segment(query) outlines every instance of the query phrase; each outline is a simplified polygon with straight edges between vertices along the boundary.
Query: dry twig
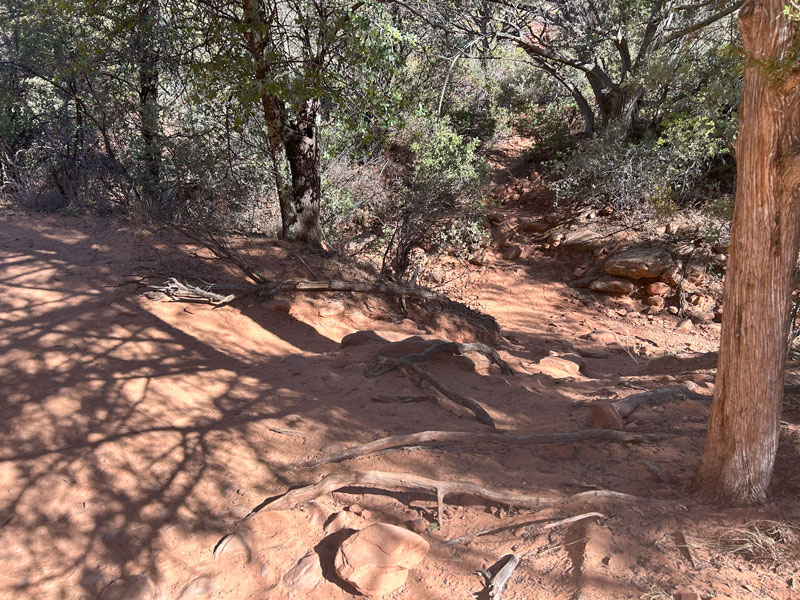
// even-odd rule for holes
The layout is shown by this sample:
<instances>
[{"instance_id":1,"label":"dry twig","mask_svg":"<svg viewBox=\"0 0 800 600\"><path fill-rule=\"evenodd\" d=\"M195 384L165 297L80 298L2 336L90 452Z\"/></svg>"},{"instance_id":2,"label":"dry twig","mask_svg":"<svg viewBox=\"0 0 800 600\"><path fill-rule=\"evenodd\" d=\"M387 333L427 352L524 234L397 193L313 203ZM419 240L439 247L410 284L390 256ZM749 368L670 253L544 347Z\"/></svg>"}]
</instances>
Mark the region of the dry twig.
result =
<instances>
[{"instance_id":1,"label":"dry twig","mask_svg":"<svg viewBox=\"0 0 800 600\"><path fill-rule=\"evenodd\" d=\"M417 447L447 443L467 444L472 443L491 443L515 445L528 445L566 443L589 441L604 441L632 443L649 441L650 437L627 432L597 429L572 432L548 434L513 434L482 432L444 431L428 431L411 434L385 437L360 445L355 446L299 464L296 468L312 468L320 465L342 461L389 449L407 447Z\"/></svg>"}]
</instances>

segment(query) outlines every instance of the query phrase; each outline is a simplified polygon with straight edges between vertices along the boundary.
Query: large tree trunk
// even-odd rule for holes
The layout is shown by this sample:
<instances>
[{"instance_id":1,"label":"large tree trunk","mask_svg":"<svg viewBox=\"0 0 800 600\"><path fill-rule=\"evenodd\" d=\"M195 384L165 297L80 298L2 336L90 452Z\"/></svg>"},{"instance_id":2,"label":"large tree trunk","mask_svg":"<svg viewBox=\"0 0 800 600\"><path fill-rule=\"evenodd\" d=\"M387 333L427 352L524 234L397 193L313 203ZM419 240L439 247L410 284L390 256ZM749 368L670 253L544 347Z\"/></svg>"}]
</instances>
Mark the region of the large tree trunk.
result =
<instances>
[{"instance_id":1,"label":"large tree trunk","mask_svg":"<svg viewBox=\"0 0 800 600\"><path fill-rule=\"evenodd\" d=\"M266 95L262 96L262 106L267 133L267 141L271 158L272 172L277 192L281 217L281 239L293 239L295 236L297 220L297 212L294 201L294 193L291 179L289 177L289 162L287 154L284 126L285 115L280 101L273 96Z\"/></svg>"},{"instance_id":2,"label":"large tree trunk","mask_svg":"<svg viewBox=\"0 0 800 600\"><path fill-rule=\"evenodd\" d=\"M264 90L260 99L266 129L268 150L271 160L271 172L277 194L281 215L281 238L286 239L293 239L295 235L297 216L291 179L289 177L289 164L286 146L286 116L282 100ZM242 0L244 35L248 50L253 60L256 79L265 89L270 82L270 66L265 54L271 43L269 30L272 26L262 4L257 0Z\"/></svg>"},{"instance_id":3,"label":"large tree trunk","mask_svg":"<svg viewBox=\"0 0 800 600\"><path fill-rule=\"evenodd\" d=\"M287 156L291 170L295 209L297 216L296 240L319 246L322 236L319 217L321 196L321 170L317 120L321 103L315 98L303 102L297 110L296 121L291 124L286 139Z\"/></svg>"},{"instance_id":4,"label":"large tree trunk","mask_svg":"<svg viewBox=\"0 0 800 600\"><path fill-rule=\"evenodd\" d=\"M784 0L757 0L742 7L739 17L747 64L745 71L737 152L738 183L729 261L724 292L725 311L714 399L705 447L697 470L695 484L700 494L730 506L764 501L778 446L789 306L800 239L800 158L800 88L796 69L780 69L780 64L792 59L788 56L798 26L783 14Z\"/></svg>"},{"instance_id":5,"label":"large tree trunk","mask_svg":"<svg viewBox=\"0 0 800 600\"><path fill-rule=\"evenodd\" d=\"M158 98L159 70L159 53L156 47L156 34L155 30L159 8L159 0L143 0L139 5L136 39L136 48L139 71L139 101L138 108L142 146L142 196L147 204L147 211L152 219L159 220L164 217L160 190L162 152L159 133L160 125Z\"/></svg>"}]
</instances>

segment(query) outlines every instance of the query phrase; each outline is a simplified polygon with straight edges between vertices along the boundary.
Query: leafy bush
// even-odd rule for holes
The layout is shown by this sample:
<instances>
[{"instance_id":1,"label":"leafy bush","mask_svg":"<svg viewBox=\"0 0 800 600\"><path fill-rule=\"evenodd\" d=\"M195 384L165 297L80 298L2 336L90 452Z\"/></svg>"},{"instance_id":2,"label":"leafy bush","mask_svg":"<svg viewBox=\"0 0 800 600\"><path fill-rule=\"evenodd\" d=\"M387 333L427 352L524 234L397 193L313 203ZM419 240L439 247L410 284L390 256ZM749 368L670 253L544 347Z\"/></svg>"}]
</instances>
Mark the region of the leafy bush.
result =
<instances>
[{"instance_id":1,"label":"leafy bush","mask_svg":"<svg viewBox=\"0 0 800 600\"><path fill-rule=\"evenodd\" d=\"M621 211L646 211L657 214L668 214L687 204L709 204L724 194L719 185L719 177L715 178L715 170L726 175L731 168L732 131L725 118L717 121L705 116L674 115L664 119L659 136L637 141L622 141L610 131L580 142L576 149L552 162L553 187L559 199L572 201L578 198L601 203L608 203Z\"/></svg>"},{"instance_id":2,"label":"leafy bush","mask_svg":"<svg viewBox=\"0 0 800 600\"><path fill-rule=\"evenodd\" d=\"M416 248L423 248L430 252L445 250L456 252L472 247L480 242L481 209L480 205L481 189L487 173L486 166L477 154L478 140L465 138L455 132L447 119L438 120L420 115L410 121L400 138L409 150L411 158L409 167L403 178L396 183L394 190L395 209L385 223L391 231L381 270L399 278L407 271L411 263L411 253Z\"/></svg>"}]
</instances>

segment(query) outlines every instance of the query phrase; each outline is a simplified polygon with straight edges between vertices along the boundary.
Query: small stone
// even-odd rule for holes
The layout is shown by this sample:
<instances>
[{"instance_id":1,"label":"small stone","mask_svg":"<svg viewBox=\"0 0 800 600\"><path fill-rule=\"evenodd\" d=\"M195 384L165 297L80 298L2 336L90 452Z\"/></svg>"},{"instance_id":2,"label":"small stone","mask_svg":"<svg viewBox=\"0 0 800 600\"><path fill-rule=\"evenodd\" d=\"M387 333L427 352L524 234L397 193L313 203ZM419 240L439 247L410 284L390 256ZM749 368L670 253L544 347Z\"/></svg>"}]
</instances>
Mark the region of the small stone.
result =
<instances>
[{"instance_id":1,"label":"small stone","mask_svg":"<svg viewBox=\"0 0 800 600\"><path fill-rule=\"evenodd\" d=\"M687 332L693 329L693 325L691 319L686 318L680 321L675 330L677 332Z\"/></svg>"},{"instance_id":2,"label":"small stone","mask_svg":"<svg viewBox=\"0 0 800 600\"><path fill-rule=\"evenodd\" d=\"M588 287L593 291L605 294L622 295L627 295L632 293L635 289L634 285L631 281L606 277L593 281Z\"/></svg>"},{"instance_id":3,"label":"small stone","mask_svg":"<svg viewBox=\"0 0 800 600\"><path fill-rule=\"evenodd\" d=\"M347 507L346 510L351 513L358 515L362 514L363 509L359 504L354 504Z\"/></svg>"},{"instance_id":4,"label":"small stone","mask_svg":"<svg viewBox=\"0 0 800 600\"><path fill-rule=\"evenodd\" d=\"M284 575L283 581L288 587L298 590L307 590L315 588L323 579L323 574L319 557L312 549L296 563L293 568Z\"/></svg>"},{"instance_id":5,"label":"small stone","mask_svg":"<svg viewBox=\"0 0 800 600\"><path fill-rule=\"evenodd\" d=\"M650 306L655 307L662 307L665 303L665 299L661 296L651 296L645 299L645 303Z\"/></svg>"},{"instance_id":6,"label":"small stone","mask_svg":"<svg viewBox=\"0 0 800 600\"><path fill-rule=\"evenodd\" d=\"M727 256L724 254L720 253L714 256L714 257L718 262L725 263L727 260Z\"/></svg>"},{"instance_id":7,"label":"small stone","mask_svg":"<svg viewBox=\"0 0 800 600\"><path fill-rule=\"evenodd\" d=\"M395 590L405 583L409 570L421 562L429 550L429 543L416 533L400 527L383 523L376 523L346 539L336 553L335 566L338 575L353 586L361 593L368 596L381 596Z\"/></svg>"},{"instance_id":8,"label":"small stone","mask_svg":"<svg viewBox=\"0 0 800 600\"><path fill-rule=\"evenodd\" d=\"M592 427L595 429L622 430L624 427L624 422L621 416L615 407L610 402L604 401L599 401L591 404Z\"/></svg>"},{"instance_id":9,"label":"small stone","mask_svg":"<svg viewBox=\"0 0 800 600\"><path fill-rule=\"evenodd\" d=\"M124 577L113 581L104 589L100 595L100 600L155 600L158 594L158 591L154 583L147 574L138 574Z\"/></svg>"},{"instance_id":10,"label":"small stone","mask_svg":"<svg viewBox=\"0 0 800 600\"><path fill-rule=\"evenodd\" d=\"M679 311L680 310L676 307L674 306L670 306L666 308L667 312L673 315L677 315Z\"/></svg>"}]
</instances>

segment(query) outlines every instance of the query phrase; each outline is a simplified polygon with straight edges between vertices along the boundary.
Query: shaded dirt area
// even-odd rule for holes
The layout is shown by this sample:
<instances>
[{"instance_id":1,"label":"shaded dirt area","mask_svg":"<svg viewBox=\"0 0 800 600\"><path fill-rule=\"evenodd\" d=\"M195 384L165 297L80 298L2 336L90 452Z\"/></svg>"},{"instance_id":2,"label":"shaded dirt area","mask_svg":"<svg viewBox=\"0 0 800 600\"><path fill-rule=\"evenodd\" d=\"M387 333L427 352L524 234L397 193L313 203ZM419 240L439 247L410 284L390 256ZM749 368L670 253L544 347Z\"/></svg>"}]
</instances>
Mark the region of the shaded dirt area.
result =
<instances>
[{"instance_id":1,"label":"shaded dirt area","mask_svg":"<svg viewBox=\"0 0 800 600\"><path fill-rule=\"evenodd\" d=\"M385 343L373 342L341 347L341 338L357 330L373 330L390 342L421 334L469 340L469 333L441 324L423 329L376 300L352 295L286 298L259 304L218 307L150 300L142 295L141 277L193 276L213 281L238 281L237 274L173 233L149 234L115 220L10 214L0 220L0 382L0 598L96 598L109 581L147 573L163 598L351 598L354 591L335 576L332 554L349 529L326 535L323 527L338 512L350 506L348 527L423 519L432 549L393 598L469 598L485 587L480 572L511 551L523 557L502 598L667 598L679 592L694 592L703 598L797 598L796 538L790 528L775 545L780 561L738 554L718 541L726 532L765 519L800 524L797 401L790 395L771 502L759 509L722 511L699 504L686 491L702 446L707 410L702 402L680 401L634 413L625 424L629 431L661 434L659 442L631 444L593 442L536 446L473 444L394 450L306 470L289 468L326 451L391 435L429 430L486 431L471 415L448 411L433 402L387 403L373 400L425 394L397 370L370 380L363 375ZM588 401L689 382L711 397L717 329L706 325L678 334L672 317L637 318L611 309L567 284L573 267L555 256L532 252L511 262L493 257L480 268L475 292L483 309L498 319L504 336L497 348L517 373L508 377L491 366L442 357L424 365L447 385L482 404L502 431L547 433L590 428ZM538 511L515 511L470 497L450 497L440 524L431 495L349 488L293 510L259 513L242 525L241 519L266 500L289 489L347 469L405 472L435 479L471 481L496 489L554 497L605 488L640 497L634 502L594 500ZM322 267L308 256L309 267L295 261L294 250L264 239L242 248L255 263L274 277L303 276ZM283 577L309 550L318 555L324 577L310 590L291 586ZM579 357L580 369L567 377L542 371L538 361L552 354ZM603 512L603 519L545 531L546 522L589 511ZM500 530L464 543L444 545L446 539L493 527ZM219 539L236 529L242 540L213 556ZM590 336L600 329L613 336Z\"/></svg>"}]
</instances>

